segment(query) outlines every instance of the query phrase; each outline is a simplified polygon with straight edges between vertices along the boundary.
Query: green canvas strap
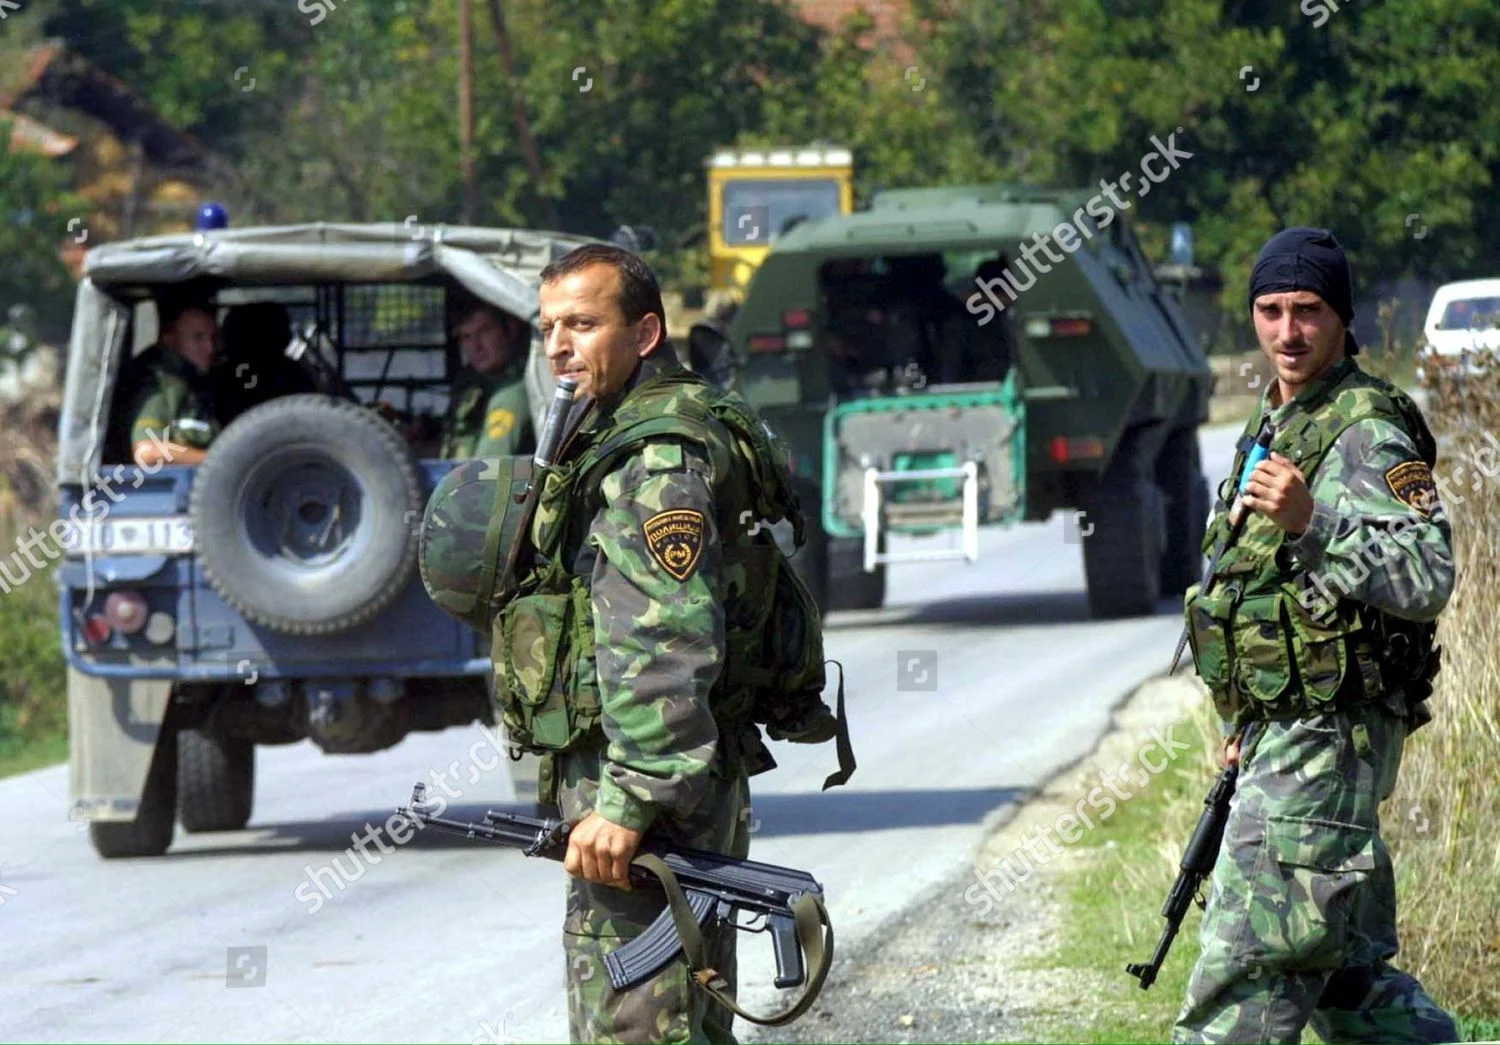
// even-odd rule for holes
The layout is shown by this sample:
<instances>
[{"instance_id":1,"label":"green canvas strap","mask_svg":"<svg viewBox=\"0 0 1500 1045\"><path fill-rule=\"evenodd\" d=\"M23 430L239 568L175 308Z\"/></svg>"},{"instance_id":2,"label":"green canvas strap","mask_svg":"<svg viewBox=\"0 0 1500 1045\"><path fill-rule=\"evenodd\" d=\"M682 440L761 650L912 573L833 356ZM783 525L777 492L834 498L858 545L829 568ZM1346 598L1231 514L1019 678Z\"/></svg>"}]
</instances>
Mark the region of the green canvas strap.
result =
<instances>
[{"instance_id":1,"label":"green canvas strap","mask_svg":"<svg viewBox=\"0 0 1500 1045\"><path fill-rule=\"evenodd\" d=\"M744 1010L726 992L729 984L718 971L707 964L705 945L699 927L676 876L662 860L653 854L641 853L631 862L659 879L667 895L677 933L695 983L718 1002L742 1018L760 1026L779 1026L792 1022L807 1011L820 993L831 965L834 943L833 930L820 896L809 893L800 894L791 901L790 906L807 973L807 981L802 994L790 1008L772 1017L758 1017Z\"/></svg>"},{"instance_id":2,"label":"green canvas strap","mask_svg":"<svg viewBox=\"0 0 1500 1045\"><path fill-rule=\"evenodd\" d=\"M834 661L828 661L839 667L839 682L836 707L836 717L837 725L835 737L839 770L826 778L822 790L826 791L832 787L843 785L850 778L857 767L848 730L845 701L844 673L841 663Z\"/></svg>"}]
</instances>

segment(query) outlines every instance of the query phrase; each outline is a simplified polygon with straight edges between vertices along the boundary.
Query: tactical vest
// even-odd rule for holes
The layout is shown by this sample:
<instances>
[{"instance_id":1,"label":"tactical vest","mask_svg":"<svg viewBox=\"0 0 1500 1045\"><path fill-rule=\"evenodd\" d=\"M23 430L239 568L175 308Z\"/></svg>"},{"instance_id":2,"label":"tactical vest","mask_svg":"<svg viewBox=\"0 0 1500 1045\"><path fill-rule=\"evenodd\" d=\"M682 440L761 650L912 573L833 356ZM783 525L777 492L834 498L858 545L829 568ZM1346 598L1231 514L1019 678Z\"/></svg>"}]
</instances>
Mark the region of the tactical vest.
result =
<instances>
[{"instance_id":1,"label":"tactical vest","mask_svg":"<svg viewBox=\"0 0 1500 1045\"><path fill-rule=\"evenodd\" d=\"M487 619L491 630L496 702L511 741L522 749L545 755L603 742L589 569L575 569L587 525L604 501L600 485L606 474L650 439L672 435L703 447L718 478L715 521L721 543L725 632L723 667L709 698L723 739L751 776L776 766L753 724L763 726L772 738L811 744L837 738L841 769L825 786L843 782L852 770L840 683L836 718L821 700L825 679L820 611L767 528L788 520L800 548L805 528L785 455L765 425L737 398L718 391L693 372L674 367L633 388L599 430L586 432L584 450L539 473L540 498L530 533L532 561L513 588L502 582L494 559L503 552L505 524L492 515L487 525L449 525L461 512L452 507L433 509L444 488L434 492L423 540L436 551L422 557L424 578L437 577L455 558L438 550L460 543L483 557L467 556L469 581L453 578L457 588L427 583L438 604L475 627ZM502 514L529 469L470 463L459 483L488 479L493 487L482 491Z\"/></svg>"},{"instance_id":2,"label":"tactical vest","mask_svg":"<svg viewBox=\"0 0 1500 1045\"><path fill-rule=\"evenodd\" d=\"M1284 533L1268 516L1251 512L1236 543L1224 552L1216 584L1205 597L1195 584L1186 594L1185 615L1197 669L1224 720L1238 725L1256 718L1284 718L1318 714L1361 701L1404 699L1409 712L1428 696L1437 667L1435 624L1402 620L1342 595L1341 585L1326 578L1320 588L1311 572L1293 561ZM1317 469L1342 432L1360 421L1378 418L1393 422L1411 437L1429 468L1436 460L1436 444L1417 406L1398 389L1350 364L1351 371L1314 395L1277 431L1271 448L1296 464L1311 485ZM1263 419L1257 416L1247 426L1238 447L1232 475L1220 489L1218 510L1202 544L1210 557L1229 531L1228 513L1248 452Z\"/></svg>"}]
</instances>

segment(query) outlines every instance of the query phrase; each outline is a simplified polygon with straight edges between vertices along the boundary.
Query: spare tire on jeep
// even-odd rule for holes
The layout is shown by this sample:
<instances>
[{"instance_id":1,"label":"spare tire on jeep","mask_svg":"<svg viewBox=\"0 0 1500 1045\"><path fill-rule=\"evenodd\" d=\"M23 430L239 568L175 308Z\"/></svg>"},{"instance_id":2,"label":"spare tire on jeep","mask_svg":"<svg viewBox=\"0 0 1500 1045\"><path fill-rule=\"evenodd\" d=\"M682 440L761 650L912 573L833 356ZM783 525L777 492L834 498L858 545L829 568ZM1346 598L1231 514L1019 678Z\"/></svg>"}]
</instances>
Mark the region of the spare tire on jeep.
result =
<instances>
[{"instance_id":1,"label":"spare tire on jeep","mask_svg":"<svg viewBox=\"0 0 1500 1045\"><path fill-rule=\"evenodd\" d=\"M317 395L286 396L251 409L230 424L211 447L194 480L190 506L197 558L211 587L244 618L278 632L296 635L330 634L367 622L388 606L411 581L416 565L416 542L410 538L426 502L420 472L405 442L390 424L359 404Z\"/></svg>"}]
</instances>

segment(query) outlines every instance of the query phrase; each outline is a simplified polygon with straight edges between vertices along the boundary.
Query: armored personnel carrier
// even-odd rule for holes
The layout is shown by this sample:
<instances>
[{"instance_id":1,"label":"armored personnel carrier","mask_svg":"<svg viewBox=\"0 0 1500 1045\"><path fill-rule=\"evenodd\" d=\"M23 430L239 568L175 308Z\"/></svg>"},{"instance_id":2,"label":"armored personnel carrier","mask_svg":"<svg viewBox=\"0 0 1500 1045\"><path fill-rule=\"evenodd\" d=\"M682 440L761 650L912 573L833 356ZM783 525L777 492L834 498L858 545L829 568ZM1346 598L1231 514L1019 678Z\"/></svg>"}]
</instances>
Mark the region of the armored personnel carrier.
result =
<instances>
[{"instance_id":1,"label":"armored personnel carrier","mask_svg":"<svg viewBox=\"0 0 1500 1045\"><path fill-rule=\"evenodd\" d=\"M978 557L980 526L1046 520L1059 509L1068 513L1081 543L1091 609L1100 618L1150 614L1163 595L1180 594L1198 578L1208 501L1196 430L1207 418L1212 376L1177 303L1157 282L1125 218L1086 191L992 185L892 191L875 196L868 210L805 222L784 233L763 262L728 328L694 330L688 340L695 367L724 374L790 447L805 504L820 524L795 559L826 610L882 605L888 562ZM891 550L889 536L946 533L953 540L916 542L917 550Z\"/></svg>"}]
</instances>

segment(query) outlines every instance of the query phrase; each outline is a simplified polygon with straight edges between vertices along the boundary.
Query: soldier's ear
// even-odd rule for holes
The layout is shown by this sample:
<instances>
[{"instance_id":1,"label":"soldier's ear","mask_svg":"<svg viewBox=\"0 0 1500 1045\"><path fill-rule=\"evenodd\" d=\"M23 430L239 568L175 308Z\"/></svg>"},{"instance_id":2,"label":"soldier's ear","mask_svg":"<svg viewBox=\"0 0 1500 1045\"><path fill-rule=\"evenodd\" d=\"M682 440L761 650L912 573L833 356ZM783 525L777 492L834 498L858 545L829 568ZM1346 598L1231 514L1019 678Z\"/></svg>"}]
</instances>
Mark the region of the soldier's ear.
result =
<instances>
[{"instance_id":1,"label":"soldier's ear","mask_svg":"<svg viewBox=\"0 0 1500 1045\"><path fill-rule=\"evenodd\" d=\"M657 314L647 312L635 326L637 356L643 357L649 354L665 340L664 328L661 319Z\"/></svg>"}]
</instances>

